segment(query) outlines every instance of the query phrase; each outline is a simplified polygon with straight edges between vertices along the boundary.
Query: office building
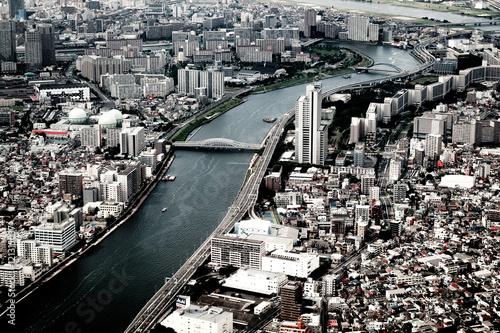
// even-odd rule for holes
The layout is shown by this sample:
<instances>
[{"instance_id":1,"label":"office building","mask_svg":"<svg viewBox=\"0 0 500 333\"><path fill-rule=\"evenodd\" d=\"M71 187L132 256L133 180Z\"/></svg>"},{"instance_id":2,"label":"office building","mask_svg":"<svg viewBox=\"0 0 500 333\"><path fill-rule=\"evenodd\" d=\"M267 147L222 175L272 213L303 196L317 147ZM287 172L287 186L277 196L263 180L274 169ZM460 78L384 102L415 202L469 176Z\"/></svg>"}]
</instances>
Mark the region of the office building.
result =
<instances>
[{"instance_id":1,"label":"office building","mask_svg":"<svg viewBox=\"0 0 500 333\"><path fill-rule=\"evenodd\" d=\"M262 269L262 259L265 254L265 241L249 240L240 238L225 236L217 236L212 238L211 243L211 261L221 266L231 265L240 268L249 268Z\"/></svg>"},{"instance_id":2,"label":"office building","mask_svg":"<svg viewBox=\"0 0 500 333\"><path fill-rule=\"evenodd\" d=\"M393 196L394 202L399 202L404 201L405 197L406 199L407 186L408 185L404 184L397 182L399 183L394 184L393 189Z\"/></svg>"},{"instance_id":3,"label":"office building","mask_svg":"<svg viewBox=\"0 0 500 333\"><path fill-rule=\"evenodd\" d=\"M350 132L350 137L349 144L358 143L363 136L364 124L364 119L356 117L352 117L351 119Z\"/></svg>"},{"instance_id":4,"label":"office building","mask_svg":"<svg viewBox=\"0 0 500 333\"><path fill-rule=\"evenodd\" d=\"M250 29L253 25L253 16L251 13L243 12L241 14L241 28L246 28L250 27Z\"/></svg>"},{"instance_id":5,"label":"office building","mask_svg":"<svg viewBox=\"0 0 500 333\"><path fill-rule=\"evenodd\" d=\"M36 29L30 28L25 31L25 62L29 70L38 70L42 68L43 57L42 54L42 42L40 32Z\"/></svg>"},{"instance_id":6,"label":"office building","mask_svg":"<svg viewBox=\"0 0 500 333\"><path fill-rule=\"evenodd\" d=\"M62 195L66 194L77 195L82 195L83 191L83 186L82 182L83 178L83 174L81 173L70 172L66 171L59 172L59 191Z\"/></svg>"},{"instance_id":7,"label":"office building","mask_svg":"<svg viewBox=\"0 0 500 333\"><path fill-rule=\"evenodd\" d=\"M204 94L209 98L217 99L222 97L224 93L224 73L212 71L205 71L186 69L180 69L178 72L178 89L179 93L190 94L196 94L198 88L204 88Z\"/></svg>"},{"instance_id":8,"label":"office building","mask_svg":"<svg viewBox=\"0 0 500 333\"><path fill-rule=\"evenodd\" d=\"M145 132L143 127L128 127L130 128L125 128L121 130L120 137L120 154L127 154L132 157L137 157L142 151L145 147Z\"/></svg>"},{"instance_id":9,"label":"office building","mask_svg":"<svg viewBox=\"0 0 500 333\"><path fill-rule=\"evenodd\" d=\"M161 323L162 326L173 329L176 333L192 333L196 332L217 333L233 333L233 313L229 312L217 307L204 307L195 305L191 305L185 308L178 308L164 319Z\"/></svg>"},{"instance_id":10,"label":"office building","mask_svg":"<svg viewBox=\"0 0 500 333\"><path fill-rule=\"evenodd\" d=\"M77 59L77 69L80 69L82 76L88 79L93 82L99 82L102 75L109 74L122 74L128 72L131 68L131 61L122 57L107 58L91 55L87 56L87 55Z\"/></svg>"},{"instance_id":11,"label":"office building","mask_svg":"<svg viewBox=\"0 0 500 333\"><path fill-rule=\"evenodd\" d=\"M71 218L61 223L46 223L35 227L31 227L30 230L34 232L35 240L38 244L51 246L54 254L63 254L76 244L76 240L75 220Z\"/></svg>"},{"instance_id":12,"label":"office building","mask_svg":"<svg viewBox=\"0 0 500 333\"><path fill-rule=\"evenodd\" d=\"M302 278L307 278L313 271L319 267L319 258L317 254L305 253L294 253L281 250L276 250L262 258L262 270L278 273L283 273L287 275Z\"/></svg>"},{"instance_id":13,"label":"office building","mask_svg":"<svg viewBox=\"0 0 500 333\"><path fill-rule=\"evenodd\" d=\"M486 179L489 177L491 170L491 164L487 163L483 163L479 165L478 172L478 176L481 178Z\"/></svg>"},{"instance_id":14,"label":"office building","mask_svg":"<svg viewBox=\"0 0 500 333\"><path fill-rule=\"evenodd\" d=\"M101 130L99 125L92 127L85 127L81 128L80 132L81 136L81 145L87 147L92 148L101 147Z\"/></svg>"},{"instance_id":15,"label":"office building","mask_svg":"<svg viewBox=\"0 0 500 333\"><path fill-rule=\"evenodd\" d=\"M273 294L277 295L282 287L289 281L286 275L282 273L277 273L267 272L256 269L245 268L241 268L229 277L225 279L223 286L227 288L232 288L260 294L269 295Z\"/></svg>"},{"instance_id":16,"label":"office building","mask_svg":"<svg viewBox=\"0 0 500 333\"><path fill-rule=\"evenodd\" d=\"M54 28L52 24L37 24L36 28L40 35L42 51L42 66L48 66L56 64L55 45L55 39Z\"/></svg>"},{"instance_id":17,"label":"office building","mask_svg":"<svg viewBox=\"0 0 500 333\"><path fill-rule=\"evenodd\" d=\"M365 144L362 142L358 142L355 146L353 157L354 157L354 166L357 167L362 167L364 166L365 152Z\"/></svg>"},{"instance_id":18,"label":"office building","mask_svg":"<svg viewBox=\"0 0 500 333\"><path fill-rule=\"evenodd\" d=\"M314 9L310 8L305 10L304 15L304 37L309 38L313 36L316 30L316 12Z\"/></svg>"},{"instance_id":19,"label":"office building","mask_svg":"<svg viewBox=\"0 0 500 333\"><path fill-rule=\"evenodd\" d=\"M140 187L142 182L142 175L141 164L139 163L138 165L134 165L128 166L125 170L121 171L117 174L117 182L121 185L115 191L121 190L121 198L118 193L116 199L112 201L120 201L127 202L136 194Z\"/></svg>"},{"instance_id":20,"label":"office building","mask_svg":"<svg viewBox=\"0 0 500 333\"><path fill-rule=\"evenodd\" d=\"M370 190L374 185L375 187L375 176L373 175L362 175L361 178L361 193L366 195L370 194Z\"/></svg>"},{"instance_id":21,"label":"office building","mask_svg":"<svg viewBox=\"0 0 500 333\"><path fill-rule=\"evenodd\" d=\"M442 136L437 134L427 134L425 138L426 138L425 149L425 155L430 159L434 159L438 158L441 153L442 149Z\"/></svg>"},{"instance_id":22,"label":"office building","mask_svg":"<svg viewBox=\"0 0 500 333\"><path fill-rule=\"evenodd\" d=\"M311 84L306 86L306 94L299 97L295 104L295 121L296 125L295 136L295 154L297 163L308 163L320 165L324 165L327 153L328 130L326 126L321 124L321 103L322 101L321 86Z\"/></svg>"},{"instance_id":23,"label":"office building","mask_svg":"<svg viewBox=\"0 0 500 333\"><path fill-rule=\"evenodd\" d=\"M372 186L374 187L370 187L369 194L369 199L372 204L374 200L377 201L380 199L380 187L376 186Z\"/></svg>"},{"instance_id":24,"label":"office building","mask_svg":"<svg viewBox=\"0 0 500 333\"><path fill-rule=\"evenodd\" d=\"M16 30L14 21L8 21L0 20L0 62L16 62L16 33L15 35Z\"/></svg>"},{"instance_id":25,"label":"office building","mask_svg":"<svg viewBox=\"0 0 500 333\"><path fill-rule=\"evenodd\" d=\"M356 41L378 41L378 36L379 26L376 24L371 24L368 17L357 16L355 15L348 18L348 39Z\"/></svg>"},{"instance_id":26,"label":"office building","mask_svg":"<svg viewBox=\"0 0 500 333\"><path fill-rule=\"evenodd\" d=\"M402 161L400 157L395 157L391 159L389 166L389 180L394 181L396 181L400 179L402 172Z\"/></svg>"},{"instance_id":27,"label":"office building","mask_svg":"<svg viewBox=\"0 0 500 333\"><path fill-rule=\"evenodd\" d=\"M0 266L0 286L7 287L24 286L24 281L23 266L19 265L14 265L9 263Z\"/></svg>"},{"instance_id":28,"label":"office building","mask_svg":"<svg viewBox=\"0 0 500 333\"><path fill-rule=\"evenodd\" d=\"M356 205L355 210L355 217L356 221L369 221L370 215L370 206L368 205Z\"/></svg>"},{"instance_id":29,"label":"office building","mask_svg":"<svg viewBox=\"0 0 500 333\"><path fill-rule=\"evenodd\" d=\"M295 321L301 316L302 312L302 287L300 283L295 281L293 282L289 282L281 288L280 295L281 299L280 318L282 320Z\"/></svg>"},{"instance_id":30,"label":"office building","mask_svg":"<svg viewBox=\"0 0 500 333\"><path fill-rule=\"evenodd\" d=\"M18 239L17 247L18 255L19 257L31 260L31 262L45 264L52 267L52 250L51 246L47 245L43 245L37 244L36 240L32 240L24 239L25 240Z\"/></svg>"}]
</instances>

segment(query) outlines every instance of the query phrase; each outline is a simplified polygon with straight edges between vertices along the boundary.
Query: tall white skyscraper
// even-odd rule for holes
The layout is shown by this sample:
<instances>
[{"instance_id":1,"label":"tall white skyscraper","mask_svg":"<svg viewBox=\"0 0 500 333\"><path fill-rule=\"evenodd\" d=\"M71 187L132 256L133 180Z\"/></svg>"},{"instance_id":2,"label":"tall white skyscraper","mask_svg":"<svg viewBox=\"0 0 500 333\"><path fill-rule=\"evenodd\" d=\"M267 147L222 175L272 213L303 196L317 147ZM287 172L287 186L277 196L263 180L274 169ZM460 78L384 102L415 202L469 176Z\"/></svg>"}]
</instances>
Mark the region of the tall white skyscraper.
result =
<instances>
[{"instance_id":1,"label":"tall white skyscraper","mask_svg":"<svg viewBox=\"0 0 500 333\"><path fill-rule=\"evenodd\" d=\"M322 96L320 84L311 84L306 86L306 94L299 97L295 104L295 121L296 125L295 136L295 152L297 163L307 163L323 165L325 161L327 153L328 133L327 125L321 124L321 108Z\"/></svg>"},{"instance_id":2,"label":"tall white skyscraper","mask_svg":"<svg viewBox=\"0 0 500 333\"><path fill-rule=\"evenodd\" d=\"M425 155L432 159L436 158L437 156L438 158L441 153L442 149L442 137L441 135L433 134L427 134L426 136L425 151Z\"/></svg>"},{"instance_id":3,"label":"tall white skyscraper","mask_svg":"<svg viewBox=\"0 0 500 333\"><path fill-rule=\"evenodd\" d=\"M350 16L348 19L348 37L350 40L361 41L378 41L378 34L379 26L376 24L371 24L368 17L356 16Z\"/></svg>"}]
</instances>

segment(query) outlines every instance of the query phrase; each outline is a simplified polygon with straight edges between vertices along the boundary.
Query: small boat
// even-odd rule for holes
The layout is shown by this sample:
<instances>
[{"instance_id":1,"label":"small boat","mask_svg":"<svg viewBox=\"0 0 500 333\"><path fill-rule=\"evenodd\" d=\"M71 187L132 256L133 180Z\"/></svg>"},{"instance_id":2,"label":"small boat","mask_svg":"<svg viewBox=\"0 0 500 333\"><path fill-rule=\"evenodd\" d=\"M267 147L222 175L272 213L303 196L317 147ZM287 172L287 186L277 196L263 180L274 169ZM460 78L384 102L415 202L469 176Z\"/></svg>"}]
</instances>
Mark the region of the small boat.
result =
<instances>
[{"instance_id":1,"label":"small boat","mask_svg":"<svg viewBox=\"0 0 500 333\"><path fill-rule=\"evenodd\" d=\"M351 78L351 75L349 74L345 75L342 77L345 79Z\"/></svg>"},{"instance_id":2,"label":"small boat","mask_svg":"<svg viewBox=\"0 0 500 333\"><path fill-rule=\"evenodd\" d=\"M165 212L167 209L165 206L162 210L162 212Z\"/></svg>"},{"instance_id":3,"label":"small boat","mask_svg":"<svg viewBox=\"0 0 500 333\"><path fill-rule=\"evenodd\" d=\"M176 176L172 175L167 175L163 177L163 180L166 181L174 181L176 178Z\"/></svg>"},{"instance_id":4,"label":"small boat","mask_svg":"<svg viewBox=\"0 0 500 333\"><path fill-rule=\"evenodd\" d=\"M276 121L278 119L275 117L267 117L262 120L265 122L272 123Z\"/></svg>"}]
</instances>

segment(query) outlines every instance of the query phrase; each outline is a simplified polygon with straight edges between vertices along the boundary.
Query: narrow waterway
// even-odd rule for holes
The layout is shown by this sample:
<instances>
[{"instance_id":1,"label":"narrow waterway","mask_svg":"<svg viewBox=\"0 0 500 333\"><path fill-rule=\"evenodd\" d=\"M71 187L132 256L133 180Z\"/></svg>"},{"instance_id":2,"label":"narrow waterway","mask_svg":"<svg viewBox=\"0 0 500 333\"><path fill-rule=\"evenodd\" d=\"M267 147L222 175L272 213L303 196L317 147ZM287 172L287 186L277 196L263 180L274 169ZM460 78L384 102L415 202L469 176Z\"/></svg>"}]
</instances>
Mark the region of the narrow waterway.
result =
<instances>
[{"instance_id":1,"label":"narrow waterway","mask_svg":"<svg viewBox=\"0 0 500 333\"><path fill-rule=\"evenodd\" d=\"M162 284L165 278L172 275L198 246L213 230L223 218L241 186L252 154L248 153L178 151L168 173L178 176L174 182L161 182L135 215L102 242L69 268L59 274L16 306L16 332L122 332L129 323ZM305 91L305 84L262 94L249 96L247 101L209 123L196 133L192 140L220 137L251 143L261 142L272 125L261 120L265 117L279 117L293 107L296 98ZM405 51L393 48L369 45L348 44L343 45L363 52L378 62L392 62L404 70L418 66L418 62ZM350 83L386 76L381 73L355 75L348 79L337 77L322 81L324 90ZM164 206L168 210L164 213L160 212Z\"/></svg>"}]
</instances>

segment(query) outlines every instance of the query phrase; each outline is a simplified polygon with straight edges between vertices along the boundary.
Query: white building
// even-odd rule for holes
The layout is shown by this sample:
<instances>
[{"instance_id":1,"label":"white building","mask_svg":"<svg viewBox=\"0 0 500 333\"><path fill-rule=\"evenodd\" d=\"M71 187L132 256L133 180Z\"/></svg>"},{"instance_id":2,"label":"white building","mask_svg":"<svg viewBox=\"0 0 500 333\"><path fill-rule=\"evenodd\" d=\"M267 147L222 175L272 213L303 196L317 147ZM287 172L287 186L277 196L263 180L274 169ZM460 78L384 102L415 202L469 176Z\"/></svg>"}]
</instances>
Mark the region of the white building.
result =
<instances>
[{"instance_id":1,"label":"white building","mask_svg":"<svg viewBox=\"0 0 500 333\"><path fill-rule=\"evenodd\" d=\"M356 220L367 221L369 221L370 215L370 206L368 205L356 205L355 212L355 216Z\"/></svg>"},{"instance_id":2,"label":"white building","mask_svg":"<svg viewBox=\"0 0 500 333\"><path fill-rule=\"evenodd\" d=\"M82 84L63 84L65 85L57 84L49 84L45 85L37 86L35 88L39 100L43 101L48 98L55 97L66 97L72 100L86 101L90 101L90 88Z\"/></svg>"},{"instance_id":3,"label":"white building","mask_svg":"<svg viewBox=\"0 0 500 333\"><path fill-rule=\"evenodd\" d=\"M82 146L88 147L90 148L101 147L101 129L99 125L92 127L82 127L80 131L81 137L81 142Z\"/></svg>"},{"instance_id":4,"label":"white building","mask_svg":"<svg viewBox=\"0 0 500 333\"><path fill-rule=\"evenodd\" d=\"M179 93L191 94L195 94L196 91L201 91L197 88L204 88L205 94L209 98L215 98L213 99L221 98L224 94L224 72L204 71L188 69L180 69L178 72L178 89Z\"/></svg>"},{"instance_id":5,"label":"white building","mask_svg":"<svg viewBox=\"0 0 500 333\"><path fill-rule=\"evenodd\" d=\"M39 263L46 264L50 266L52 265L52 250L51 246L37 244L36 240L24 240L18 239L17 248L19 257L28 259L35 263Z\"/></svg>"},{"instance_id":6,"label":"white building","mask_svg":"<svg viewBox=\"0 0 500 333\"><path fill-rule=\"evenodd\" d=\"M23 267L19 265L5 264L0 266L0 286L12 287L17 286L24 286L24 278Z\"/></svg>"},{"instance_id":7,"label":"white building","mask_svg":"<svg viewBox=\"0 0 500 333\"><path fill-rule=\"evenodd\" d=\"M76 242L76 235L75 220L71 218L61 223L47 223L34 227L30 228L34 233L36 241L42 245L47 245L52 246L53 252L56 254L62 254L69 250Z\"/></svg>"},{"instance_id":8,"label":"white building","mask_svg":"<svg viewBox=\"0 0 500 333\"><path fill-rule=\"evenodd\" d=\"M287 283L288 279L286 275L282 273L278 273L268 272L256 269L245 268L241 268L226 279L223 285L224 287L247 291L261 294L270 295L274 293L278 294L281 287Z\"/></svg>"},{"instance_id":9,"label":"white building","mask_svg":"<svg viewBox=\"0 0 500 333\"><path fill-rule=\"evenodd\" d=\"M306 86L306 94L299 97L295 104L295 121L296 125L295 136L295 143L296 159L298 163L307 163L323 165L326 159L327 151L328 132L326 126L321 124L321 103L322 101L321 86L311 84Z\"/></svg>"},{"instance_id":10,"label":"white building","mask_svg":"<svg viewBox=\"0 0 500 333\"><path fill-rule=\"evenodd\" d=\"M368 17L356 16L350 16L348 19L348 39L358 41L377 41L379 33L379 26L376 24L371 24Z\"/></svg>"},{"instance_id":11,"label":"white building","mask_svg":"<svg viewBox=\"0 0 500 333\"><path fill-rule=\"evenodd\" d=\"M277 250L262 258L262 270L279 273L283 273L287 275L303 278L307 278L311 273L313 271L319 267L319 258L317 254L299 253L293 253L280 250Z\"/></svg>"},{"instance_id":12,"label":"white building","mask_svg":"<svg viewBox=\"0 0 500 333\"><path fill-rule=\"evenodd\" d=\"M117 217L120 215L123 210L123 204L122 202L118 202L112 203L103 202L97 207L99 208L98 215L99 218L106 218L111 215Z\"/></svg>"},{"instance_id":13,"label":"white building","mask_svg":"<svg viewBox=\"0 0 500 333\"><path fill-rule=\"evenodd\" d=\"M135 157L139 155L145 146L145 132L143 127L128 127L130 128L125 128L121 131L120 136L120 154L128 154Z\"/></svg>"},{"instance_id":14,"label":"white building","mask_svg":"<svg viewBox=\"0 0 500 333\"><path fill-rule=\"evenodd\" d=\"M400 179L402 171L402 162L400 158L396 157L391 159L389 167L389 179L392 181L396 181Z\"/></svg>"},{"instance_id":15,"label":"white building","mask_svg":"<svg viewBox=\"0 0 500 333\"><path fill-rule=\"evenodd\" d=\"M192 305L186 308L179 308L172 313L160 323L164 326L173 329L178 333L233 333L233 313L224 311L222 308L214 307L203 307Z\"/></svg>"},{"instance_id":16,"label":"white building","mask_svg":"<svg viewBox=\"0 0 500 333\"><path fill-rule=\"evenodd\" d=\"M426 136L425 149L425 155L430 158L440 157L438 156L441 154L442 148L442 137L441 135L433 134L427 134Z\"/></svg>"}]
</instances>

